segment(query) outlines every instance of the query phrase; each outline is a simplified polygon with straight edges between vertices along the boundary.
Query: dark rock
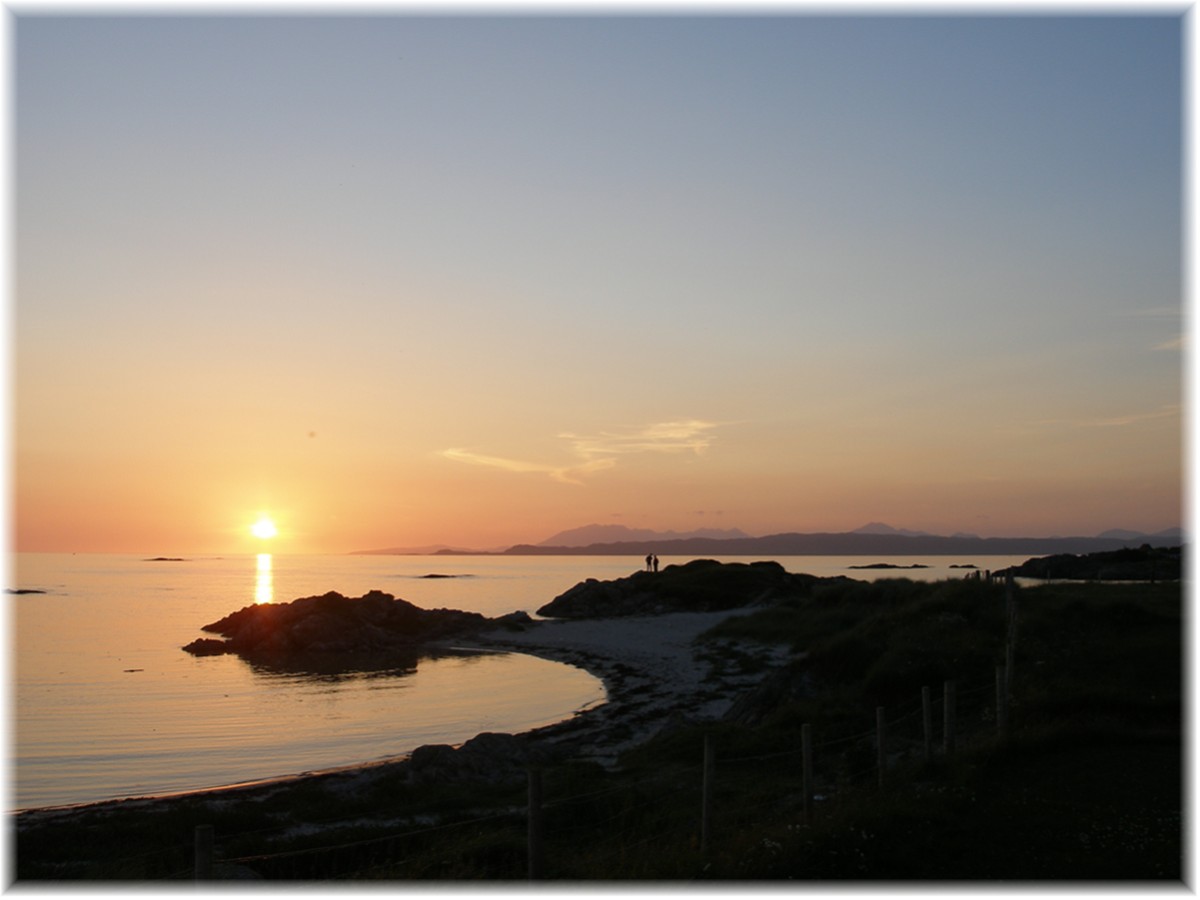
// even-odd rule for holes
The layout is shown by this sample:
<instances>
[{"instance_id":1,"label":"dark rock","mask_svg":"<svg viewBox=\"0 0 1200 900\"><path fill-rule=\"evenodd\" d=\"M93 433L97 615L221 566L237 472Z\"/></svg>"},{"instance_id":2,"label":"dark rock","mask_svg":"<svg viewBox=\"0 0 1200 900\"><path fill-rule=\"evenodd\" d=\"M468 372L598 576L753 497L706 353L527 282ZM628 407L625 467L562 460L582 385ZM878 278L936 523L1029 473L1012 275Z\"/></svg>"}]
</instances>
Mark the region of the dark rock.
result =
<instances>
[{"instance_id":1,"label":"dark rock","mask_svg":"<svg viewBox=\"0 0 1200 900\"><path fill-rule=\"evenodd\" d=\"M517 782L524 779L529 766L545 762L549 759L548 750L534 746L527 738L510 734L485 732L469 740L457 749L443 744L421 746L414 750L408 762L408 779L415 783L448 783L479 782L492 784Z\"/></svg>"},{"instance_id":2,"label":"dark rock","mask_svg":"<svg viewBox=\"0 0 1200 900\"><path fill-rule=\"evenodd\" d=\"M519 610L497 617L494 621L496 625L510 631L523 631L535 622L528 613L522 610Z\"/></svg>"},{"instance_id":3,"label":"dark rock","mask_svg":"<svg viewBox=\"0 0 1200 900\"><path fill-rule=\"evenodd\" d=\"M1002 577L1009 575L1029 578L1083 580L1171 581L1180 579L1182 567L1182 547L1152 548L1147 544L1137 548L1129 548L1083 555L1059 554L1027 560L1020 565L994 573Z\"/></svg>"},{"instance_id":4,"label":"dark rock","mask_svg":"<svg viewBox=\"0 0 1200 900\"><path fill-rule=\"evenodd\" d=\"M411 754L408 762L410 777L416 780L422 780L431 772L442 771L454 763L455 748L446 744L432 744L417 747Z\"/></svg>"},{"instance_id":5,"label":"dark rock","mask_svg":"<svg viewBox=\"0 0 1200 900\"><path fill-rule=\"evenodd\" d=\"M411 650L414 645L472 634L495 623L478 613L442 609L426 610L381 591L372 591L359 598L347 598L335 592L295 600L285 604L257 604L246 607L205 626L203 630L225 636L224 642L207 639L192 642L183 649L198 655L232 652L253 659L318 654L357 654L382 651Z\"/></svg>"},{"instance_id":6,"label":"dark rock","mask_svg":"<svg viewBox=\"0 0 1200 900\"><path fill-rule=\"evenodd\" d=\"M574 586L537 611L542 616L565 618L589 618L660 614L674 612L719 611L779 601L788 597L806 594L820 579L810 575L788 573L777 562L722 563L711 560L695 560L682 565L670 565L658 573L641 571L624 578L607 581L588 579Z\"/></svg>"}]
</instances>

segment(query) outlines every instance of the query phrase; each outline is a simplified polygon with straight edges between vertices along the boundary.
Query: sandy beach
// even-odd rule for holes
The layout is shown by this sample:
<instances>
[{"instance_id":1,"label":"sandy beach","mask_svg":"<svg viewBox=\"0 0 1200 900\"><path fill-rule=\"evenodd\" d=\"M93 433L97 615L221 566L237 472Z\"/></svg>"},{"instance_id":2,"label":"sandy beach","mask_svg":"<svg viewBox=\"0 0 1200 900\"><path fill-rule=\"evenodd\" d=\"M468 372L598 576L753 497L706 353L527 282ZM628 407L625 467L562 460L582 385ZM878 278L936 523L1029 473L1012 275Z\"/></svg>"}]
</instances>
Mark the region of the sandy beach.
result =
<instances>
[{"instance_id":1,"label":"sandy beach","mask_svg":"<svg viewBox=\"0 0 1200 900\"><path fill-rule=\"evenodd\" d=\"M721 651L734 642L716 642L700 648L693 644L699 635L738 612L722 611L576 620L538 620L522 632L497 630L480 636L471 646L526 653L578 666L603 679L608 701L579 713L570 721L542 730L569 735L579 754L610 765L621 752L677 722L710 720L722 716L739 694L761 680L764 672L745 675L721 665ZM755 655L770 666L780 664L787 656L786 648L755 645Z\"/></svg>"}]
</instances>

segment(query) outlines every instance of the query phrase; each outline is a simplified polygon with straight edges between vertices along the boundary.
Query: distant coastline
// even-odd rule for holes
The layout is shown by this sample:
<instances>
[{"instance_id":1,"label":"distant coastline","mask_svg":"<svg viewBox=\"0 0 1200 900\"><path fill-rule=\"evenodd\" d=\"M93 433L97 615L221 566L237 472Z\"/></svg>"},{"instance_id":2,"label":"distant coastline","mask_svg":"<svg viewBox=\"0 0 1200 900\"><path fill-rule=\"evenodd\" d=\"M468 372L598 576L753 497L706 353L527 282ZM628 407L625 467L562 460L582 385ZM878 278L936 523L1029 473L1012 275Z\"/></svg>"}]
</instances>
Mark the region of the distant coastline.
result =
<instances>
[{"instance_id":1,"label":"distant coastline","mask_svg":"<svg viewBox=\"0 0 1200 900\"><path fill-rule=\"evenodd\" d=\"M644 556L649 549L661 556L832 556L999 555L1010 554L1043 555L1069 553L1079 554L1109 551L1150 543L1156 546L1177 547L1186 543L1181 536L1164 534L1123 537L1018 537L1010 538L889 533L865 533L860 531L839 533L786 533L763 536L721 539L703 537L661 540L632 540L594 543L581 546L518 544L503 550L477 550L446 548L421 552L399 548L357 551L353 555L524 556L549 555Z\"/></svg>"}]
</instances>

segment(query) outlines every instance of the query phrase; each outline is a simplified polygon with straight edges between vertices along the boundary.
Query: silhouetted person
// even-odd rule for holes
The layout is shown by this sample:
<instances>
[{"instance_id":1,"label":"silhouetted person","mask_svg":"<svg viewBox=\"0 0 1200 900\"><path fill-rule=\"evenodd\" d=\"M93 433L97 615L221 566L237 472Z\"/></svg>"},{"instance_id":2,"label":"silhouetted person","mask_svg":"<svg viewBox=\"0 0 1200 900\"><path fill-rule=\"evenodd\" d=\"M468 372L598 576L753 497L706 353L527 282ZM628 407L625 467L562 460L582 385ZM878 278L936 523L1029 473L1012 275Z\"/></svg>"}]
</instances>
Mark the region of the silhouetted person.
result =
<instances>
[{"instance_id":1,"label":"silhouetted person","mask_svg":"<svg viewBox=\"0 0 1200 900\"><path fill-rule=\"evenodd\" d=\"M645 559L646 565L646 571L652 571L653 561L653 554L647 554Z\"/></svg>"},{"instance_id":2,"label":"silhouetted person","mask_svg":"<svg viewBox=\"0 0 1200 900\"><path fill-rule=\"evenodd\" d=\"M652 560L653 572L657 573L659 569L659 561L657 556L653 554Z\"/></svg>"}]
</instances>

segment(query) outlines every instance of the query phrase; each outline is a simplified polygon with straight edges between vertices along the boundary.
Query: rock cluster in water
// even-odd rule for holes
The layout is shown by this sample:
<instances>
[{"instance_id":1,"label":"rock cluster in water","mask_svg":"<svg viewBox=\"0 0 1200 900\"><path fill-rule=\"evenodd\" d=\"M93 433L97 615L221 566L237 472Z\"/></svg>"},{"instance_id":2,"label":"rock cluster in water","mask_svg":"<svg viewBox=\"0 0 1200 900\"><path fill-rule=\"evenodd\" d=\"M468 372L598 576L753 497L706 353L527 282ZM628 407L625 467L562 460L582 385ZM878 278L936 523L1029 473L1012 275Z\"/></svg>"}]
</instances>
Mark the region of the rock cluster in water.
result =
<instances>
[{"instance_id":1,"label":"rock cluster in water","mask_svg":"<svg viewBox=\"0 0 1200 900\"><path fill-rule=\"evenodd\" d=\"M1045 579L1158 581L1180 580L1182 567L1182 547L1152 547L1147 544L1140 547L1080 555L1070 554L1058 554L1032 559L996 574Z\"/></svg>"},{"instance_id":2,"label":"rock cluster in water","mask_svg":"<svg viewBox=\"0 0 1200 900\"><path fill-rule=\"evenodd\" d=\"M193 655L237 654L247 658L282 657L297 654L339 654L411 649L416 645L469 635L496 626L520 627L531 619L524 613L514 613L494 619L472 612L443 609L424 609L382 591L373 591L354 599L331 591L324 595L302 598L283 604L260 604L247 606L201 629L222 635L225 639L200 638L182 648Z\"/></svg>"}]
</instances>

